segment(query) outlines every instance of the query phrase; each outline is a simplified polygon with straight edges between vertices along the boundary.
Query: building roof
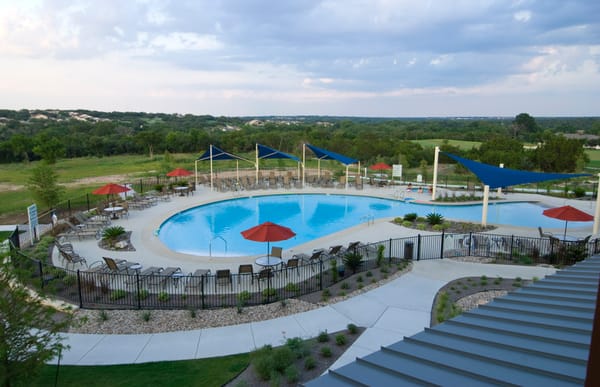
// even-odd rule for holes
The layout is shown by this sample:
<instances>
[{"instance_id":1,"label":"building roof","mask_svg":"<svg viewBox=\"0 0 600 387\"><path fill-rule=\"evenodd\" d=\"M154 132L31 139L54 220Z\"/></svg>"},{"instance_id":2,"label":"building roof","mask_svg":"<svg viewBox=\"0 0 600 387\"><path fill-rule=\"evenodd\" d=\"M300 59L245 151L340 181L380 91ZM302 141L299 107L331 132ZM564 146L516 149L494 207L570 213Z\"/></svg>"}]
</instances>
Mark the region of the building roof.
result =
<instances>
[{"instance_id":1,"label":"building roof","mask_svg":"<svg viewBox=\"0 0 600 387\"><path fill-rule=\"evenodd\" d=\"M600 272L600 256L595 256L520 289L498 298L487 304L448 321L391 345L328 373L304 385L309 387L354 386L358 385L387 386L434 384L439 385L537 385L568 386L584 384L590 347Z\"/></svg>"}]
</instances>

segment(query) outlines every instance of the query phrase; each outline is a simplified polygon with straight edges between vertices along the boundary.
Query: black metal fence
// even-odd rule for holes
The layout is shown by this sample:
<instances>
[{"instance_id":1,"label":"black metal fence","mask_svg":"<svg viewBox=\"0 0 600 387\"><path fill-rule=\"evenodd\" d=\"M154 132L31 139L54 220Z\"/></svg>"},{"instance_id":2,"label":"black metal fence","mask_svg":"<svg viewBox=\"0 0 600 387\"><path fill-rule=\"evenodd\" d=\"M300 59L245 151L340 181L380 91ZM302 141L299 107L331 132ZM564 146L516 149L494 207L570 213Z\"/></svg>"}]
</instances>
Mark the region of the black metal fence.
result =
<instances>
[{"instance_id":1,"label":"black metal fence","mask_svg":"<svg viewBox=\"0 0 600 387\"><path fill-rule=\"evenodd\" d=\"M353 274L344 258L346 253L309 262L304 261L297 267L282 267L258 273L227 273L224 277L211 272L196 276L179 272L168 276L159 274L142 276L139 272L124 273L81 268L77 270L53 266L49 263L31 258L27 254L11 245L11 257L23 280L43 290L84 308L97 309L182 309L187 308L200 309L262 304L322 291L336 282L343 281ZM412 237L393 239L356 247L355 252L362 256L362 260L356 269L357 274L372 270L383 265L394 265L410 260L422 260L474 256L487 258L490 263L533 265L544 264L558 266L570 265L600 252L600 239L569 242L554 242L549 239L497 234L479 233L451 234L442 233L437 235L420 235Z\"/></svg>"}]
</instances>

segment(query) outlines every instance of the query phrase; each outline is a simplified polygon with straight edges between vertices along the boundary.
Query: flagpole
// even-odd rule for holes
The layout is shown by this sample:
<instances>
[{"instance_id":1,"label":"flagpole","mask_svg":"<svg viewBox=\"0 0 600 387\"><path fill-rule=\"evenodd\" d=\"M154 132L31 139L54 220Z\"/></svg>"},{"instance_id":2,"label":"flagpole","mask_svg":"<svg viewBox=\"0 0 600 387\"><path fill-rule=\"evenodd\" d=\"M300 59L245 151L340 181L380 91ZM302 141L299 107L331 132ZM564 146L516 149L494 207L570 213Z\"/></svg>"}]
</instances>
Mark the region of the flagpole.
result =
<instances>
[{"instance_id":1,"label":"flagpole","mask_svg":"<svg viewBox=\"0 0 600 387\"><path fill-rule=\"evenodd\" d=\"M438 169L439 155L440 149L437 145L435 148L434 159L434 166L433 175L432 190L431 194L432 194L431 200L435 200L436 196L436 191L437 179Z\"/></svg>"},{"instance_id":2,"label":"flagpole","mask_svg":"<svg viewBox=\"0 0 600 387\"><path fill-rule=\"evenodd\" d=\"M489 185L484 185L483 201L482 214L482 218L481 225L484 227L488 226L487 225L488 202L489 198Z\"/></svg>"}]
</instances>

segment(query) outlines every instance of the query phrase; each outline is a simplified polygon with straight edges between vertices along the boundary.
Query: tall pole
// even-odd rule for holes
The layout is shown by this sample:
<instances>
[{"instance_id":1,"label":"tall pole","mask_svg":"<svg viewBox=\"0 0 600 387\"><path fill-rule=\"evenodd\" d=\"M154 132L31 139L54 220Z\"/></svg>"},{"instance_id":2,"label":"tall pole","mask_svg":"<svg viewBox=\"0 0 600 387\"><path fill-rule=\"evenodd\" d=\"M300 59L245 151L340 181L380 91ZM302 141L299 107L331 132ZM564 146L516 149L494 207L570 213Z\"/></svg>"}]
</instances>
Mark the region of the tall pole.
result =
<instances>
[{"instance_id":1,"label":"tall pole","mask_svg":"<svg viewBox=\"0 0 600 387\"><path fill-rule=\"evenodd\" d=\"M306 151L306 144L303 144L303 148L302 165L302 187L304 190L305 186L305 165Z\"/></svg>"},{"instance_id":2,"label":"tall pole","mask_svg":"<svg viewBox=\"0 0 600 387\"><path fill-rule=\"evenodd\" d=\"M213 147L211 143L209 150L210 160L210 175L211 191L214 191L213 182Z\"/></svg>"},{"instance_id":3,"label":"tall pole","mask_svg":"<svg viewBox=\"0 0 600 387\"><path fill-rule=\"evenodd\" d=\"M258 186L259 170L259 166L258 149L258 142L256 145L256 154L255 165L256 169L255 174L256 183Z\"/></svg>"},{"instance_id":4,"label":"tall pole","mask_svg":"<svg viewBox=\"0 0 600 387\"><path fill-rule=\"evenodd\" d=\"M440 151L439 147L435 146L434 161L433 179L432 186L432 195L431 200L435 200L436 196L437 175L438 173L439 152Z\"/></svg>"},{"instance_id":5,"label":"tall pole","mask_svg":"<svg viewBox=\"0 0 600 387\"><path fill-rule=\"evenodd\" d=\"M195 160L195 185L197 188L198 184L198 169L197 164L198 166L198 160Z\"/></svg>"},{"instance_id":6,"label":"tall pole","mask_svg":"<svg viewBox=\"0 0 600 387\"><path fill-rule=\"evenodd\" d=\"M481 225L484 227L488 226L487 225L488 202L489 198L489 185L484 185L483 200L482 214L482 218Z\"/></svg>"},{"instance_id":7,"label":"tall pole","mask_svg":"<svg viewBox=\"0 0 600 387\"><path fill-rule=\"evenodd\" d=\"M499 197L502 193L502 189L503 188L499 187L497 189L497 194ZM500 163L499 166L500 168L504 168L504 164L502 163Z\"/></svg>"},{"instance_id":8,"label":"tall pole","mask_svg":"<svg viewBox=\"0 0 600 387\"><path fill-rule=\"evenodd\" d=\"M597 234L598 233L600 218L600 172L598 175L599 178L598 187L596 194L597 196L596 201L596 205L594 218L593 229L593 234Z\"/></svg>"}]
</instances>

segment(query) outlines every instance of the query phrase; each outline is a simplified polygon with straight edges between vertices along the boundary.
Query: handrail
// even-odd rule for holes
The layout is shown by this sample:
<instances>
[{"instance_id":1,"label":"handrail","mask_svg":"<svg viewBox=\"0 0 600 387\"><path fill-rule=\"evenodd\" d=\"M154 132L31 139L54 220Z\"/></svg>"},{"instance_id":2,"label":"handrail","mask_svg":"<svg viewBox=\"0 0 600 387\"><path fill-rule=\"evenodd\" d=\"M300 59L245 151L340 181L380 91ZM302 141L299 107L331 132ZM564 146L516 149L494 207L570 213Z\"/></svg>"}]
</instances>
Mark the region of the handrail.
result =
<instances>
[{"instance_id":1,"label":"handrail","mask_svg":"<svg viewBox=\"0 0 600 387\"><path fill-rule=\"evenodd\" d=\"M222 236L218 235L214 237L209 241L209 256L212 257L212 242L217 239L221 239L225 244L225 256L227 253L227 248L228 250L227 243L227 242Z\"/></svg>"}]
</instances>

